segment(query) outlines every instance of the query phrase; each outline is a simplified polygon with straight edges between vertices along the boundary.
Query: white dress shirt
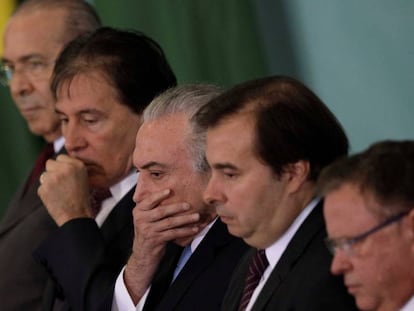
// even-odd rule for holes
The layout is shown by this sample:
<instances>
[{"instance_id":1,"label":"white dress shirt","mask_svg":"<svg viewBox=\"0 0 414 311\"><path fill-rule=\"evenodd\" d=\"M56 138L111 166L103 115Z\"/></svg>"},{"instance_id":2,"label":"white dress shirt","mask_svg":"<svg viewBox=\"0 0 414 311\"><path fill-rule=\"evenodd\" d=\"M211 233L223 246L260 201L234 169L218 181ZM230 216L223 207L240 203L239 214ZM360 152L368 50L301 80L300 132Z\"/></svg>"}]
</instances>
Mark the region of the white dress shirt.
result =
<instances>
[{"instance_id":1,"label":"white dress shirt","mask_svg":"<svg viewBox=\"0 0 414 311\"><path fill-rule=\"evenodd\" d=\"M137 183L138 174L134 169L129 175L122 180L116 184L110 187L109 189L111 193L111 197L107 198L102 202L100 211L98 213L95 218L95 220L99 227L101 227L103 223L116 205Z\"/></svg>"},{"instance_id":2,"label":"white dress shirt","mask_svg":"<svg viewBox=\"0 0 414 311\"><path fill-rule=\"evenodd\" d=\"M134 304L129 294L127 289L123 278L125 267L124 267L118 276L115 286L114 297L112 303L112 311L142 311L147 297L150 289L149 287L137 305ZM191 243L191 254L193 254L196 249L212 226L215 223L216 219L215 219L200 232L196 236Z\"/></svg>"},{"instance_id":3,"label":"white dress shirt","mask_svg":"<svg viewBox=\"0 0 414 311\"><path fill-rule=\"evenodd\" d=\"M414 296L412 296L408 302L399 310L401 311L413 311L414 309Z\"/></svg>"},{"instance_id":4,"label":"white dress shirt","mask_svg":"<svg viewBox=\"0 0 414 311\"><path fill-rule=\"evenodd\" d=\"M289 243L301 225L314 208L319 202L321 198L315 198L308 204L296 218L284 234L276 241L265 250L266 256L268 260L269 265L264 272L262 277L252 295L248 305L247 304L246 311L250 311L252 308L258 296L276 265L280 259L283 253L286 249Z\"/></svg>"},{"instance_id":5,"label":"white dress shirt","mask_svg":"<svg viewBox=\"0 0 414 311\"><path fill-rule=\"evenodd\" d=\"M63 148L65 140L64 140L63 136L59 138L54 141L53 144L54 152L57 153Z\"/></svg>"}]
</instances>

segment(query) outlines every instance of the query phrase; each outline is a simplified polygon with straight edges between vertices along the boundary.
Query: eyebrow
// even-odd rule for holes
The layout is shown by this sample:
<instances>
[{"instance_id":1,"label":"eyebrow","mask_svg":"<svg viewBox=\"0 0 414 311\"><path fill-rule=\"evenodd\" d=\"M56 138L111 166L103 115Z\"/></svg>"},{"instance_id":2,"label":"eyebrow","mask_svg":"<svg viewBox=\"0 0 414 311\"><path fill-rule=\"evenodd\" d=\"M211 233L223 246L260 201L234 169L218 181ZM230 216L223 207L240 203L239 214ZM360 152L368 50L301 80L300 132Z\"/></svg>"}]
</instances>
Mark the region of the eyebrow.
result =
<instances>
[{"instance_id":1,"label":"eyebrow","mask_svg":"<svg viewBox=\"0 0 414 311\"><path fill-rule=\"evenodd\" d=\"M46 59L46 57L40 54L28 54L30 55L25 55L18 58L17 61L18 62L26 62L34 58L45 59ZM2 57L1 60L2 62L7 63L11 63L12 61L6 58Z\"/></svg>"},{"instance_id":2,"label":"eyebrow","mask_svg":"<svg viewBox=\"0 0 414 311\"><path fill-rule=\"evenodd\" d=\"M152 167L159 166L161 168L167 168L167 165L154 161L150 161L152 162L149 162L141 166L140 170L154 168Z\"/></svg>"},{"instance_id":3,"label":"eyebrow","mask_svg":"<svg viewBox=\"0 0 414 311\"><path fill-rule=\"evenodd\" d=\"M218 164L213 164L212 166L214 169L221 170L227 169L238 170L238 169L235 165L228 163L216 163Z\"/></svg>"},{"instance_id":4,"label":"eyebrow","mask_svg":"<svg viewBox=\"0 0 414 311\"><path fill-rule=\"evenodd\" d=\"M76 115L91 114L96 114L103 115L103 112L99 110L95 109L83 109L85 110L80 110L80 111L76 113ZM59 109L60 108L55 107L55 112L58 114L60 114L67 115Z\"/></svg>"}]
</instances>

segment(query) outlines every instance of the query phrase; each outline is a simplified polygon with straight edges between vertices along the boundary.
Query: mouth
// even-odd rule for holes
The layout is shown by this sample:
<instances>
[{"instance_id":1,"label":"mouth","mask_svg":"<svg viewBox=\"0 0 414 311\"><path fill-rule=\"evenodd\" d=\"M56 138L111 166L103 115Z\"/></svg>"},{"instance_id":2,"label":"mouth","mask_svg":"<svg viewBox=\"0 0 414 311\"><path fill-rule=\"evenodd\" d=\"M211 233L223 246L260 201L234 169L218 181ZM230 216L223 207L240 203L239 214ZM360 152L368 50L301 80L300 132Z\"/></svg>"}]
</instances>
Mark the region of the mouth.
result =
<instances>
[{"instance_id":1,"label":"mouth","mask_svg":"<svg viewBox=\"0 0 414 311\"><path fill-rule=\"evenodd\" d=\"M222 215L219 215L220 218L223 223L227 224L231 223L231 217Z\"/></svg>"},{"instance_id":2,"label":"mouth","mask_svg":"<svg viewBox=\"0 0 414 311\"><path fill-rule=\"evenodd\" d=\"M347 288L349 294L354 295L357 293L359 286L355 284L345 284Z\"/></svg>"},{"instance_id":3,"label":"mouth","mask_svg":"<svg viewBox=\"0 0 414 311\"><path fill-rule=\"evenodd\" d=\"M35 113L39 111L40 109L39 107L35 106L28 106L23 108L21 107L20 106L20 111L22 115L26 116L30 116Z\"/></svg>"}]
</instances>

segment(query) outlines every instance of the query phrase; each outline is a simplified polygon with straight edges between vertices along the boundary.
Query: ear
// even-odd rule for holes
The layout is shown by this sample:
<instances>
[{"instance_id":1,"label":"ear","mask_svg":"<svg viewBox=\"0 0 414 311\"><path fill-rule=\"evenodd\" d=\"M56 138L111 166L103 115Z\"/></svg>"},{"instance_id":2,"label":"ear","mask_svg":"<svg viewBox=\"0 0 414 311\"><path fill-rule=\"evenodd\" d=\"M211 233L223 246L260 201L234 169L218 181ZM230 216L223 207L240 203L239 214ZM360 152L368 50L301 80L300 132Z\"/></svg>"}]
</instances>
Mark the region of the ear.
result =
<instances>
[{"instance_id":1,"label":"ear","mask_svg":"<svg viewBox=\"0 0 414 311\"><path fill-rule=\"evenodd\" d=\"M308 179L308 177L310 173L310 165L309 161L301 160L300 161L290 164L285 167L284 173L287 179L288 183L288 189L290 193L294 193L298 191L302 188L302 186Z\"/></svg>"}]
</instances>

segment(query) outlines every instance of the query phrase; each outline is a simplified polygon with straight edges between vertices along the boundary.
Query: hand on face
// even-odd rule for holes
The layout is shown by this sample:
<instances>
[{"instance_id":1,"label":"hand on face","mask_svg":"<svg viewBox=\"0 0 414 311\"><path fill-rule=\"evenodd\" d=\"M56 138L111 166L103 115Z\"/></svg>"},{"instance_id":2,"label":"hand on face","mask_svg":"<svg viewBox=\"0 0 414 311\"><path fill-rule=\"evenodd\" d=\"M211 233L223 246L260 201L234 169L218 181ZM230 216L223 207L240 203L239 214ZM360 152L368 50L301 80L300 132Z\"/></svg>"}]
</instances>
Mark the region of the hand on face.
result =
<instances>
[{"instance_id":1,"label":"hand on face","mask_svg":"<svg viewBox=\"0 0 414 311\"><path fill-rule=\"evenodd\" d=\"M133 211L135 234L133 245L133 251L125 270L124 279L131 294L134 302L138 302L151 282L154 274L164 253L167 242L178 239L188 243L199 231L198 221L200 217L198 213L190 212L190 206L186 203L174 203L162 205L162 202L170 196L171 190L166 190L152 193L138 203Z\"/></svg>"},{"instance_id":2,"label":"hand on face","mask_svg":"<svg viewBox=\"0 0 414 311\"><path fill-rule=\"evenodd\" d=\"M88 178L87 171L84 165L80 160L64 155L60 155L54 160L48 160L46 163L46 170L41 176L41 184L38 189L38 193L48 211L59 227L73 218L91 217L92 215L90 210L89 191Z\"/></svg>"},{"instance_id":3,"label":"hand on face","mask_svg":"<svg viewBox=\"0 0 414 311\"><path fill-rule=\"evenodd\" d=\"M190 206L186 203L179 203L163 204L162 202L170 196L171 190L166 190L158 192L154 192L138 203L133 212L135 232L135 236L133 249L137 256L142 255L144 260L148 260L152 261L151 257L156 257L161 258L167 242L175 240L191 240L199 230L198 222L201 216L197 213L189 212Z\"/></svg>"}]
</instances>

